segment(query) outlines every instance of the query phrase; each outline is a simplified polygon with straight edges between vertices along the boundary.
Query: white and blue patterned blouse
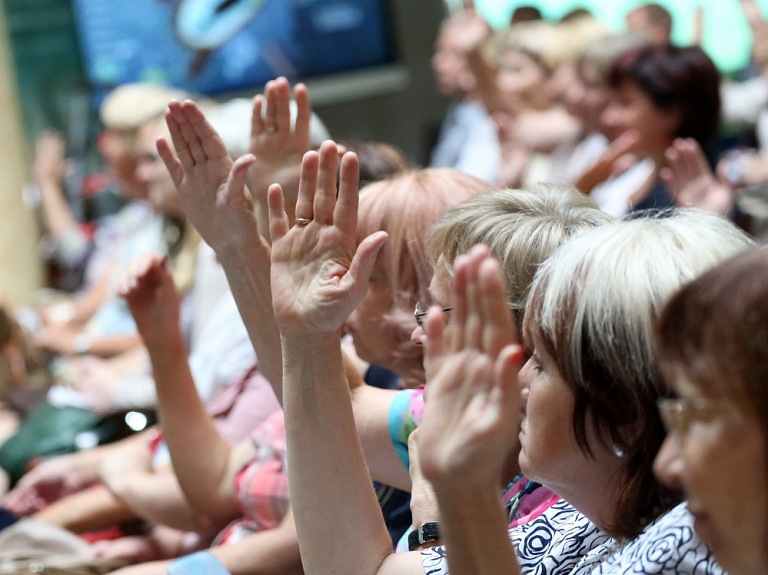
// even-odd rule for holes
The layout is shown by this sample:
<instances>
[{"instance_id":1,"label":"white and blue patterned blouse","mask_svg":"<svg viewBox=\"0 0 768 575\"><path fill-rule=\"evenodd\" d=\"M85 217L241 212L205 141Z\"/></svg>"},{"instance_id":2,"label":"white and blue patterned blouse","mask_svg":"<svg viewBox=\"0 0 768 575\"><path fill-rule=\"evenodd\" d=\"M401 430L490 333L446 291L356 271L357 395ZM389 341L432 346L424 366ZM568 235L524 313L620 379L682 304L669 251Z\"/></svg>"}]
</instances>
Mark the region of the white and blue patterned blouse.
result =
<instances>
[{"instance_id":1,"label":"white and blue patterned blouse","mask_svg":"<svg viewBox=\"0 0 768 575\"><path fill-rule=\"evenodd\" d=\"M515 547L522 572L527 575L723 575L723 571L715 562L708 548L693 531L692 520L685 503L679 505L650 524L634 539L622 543L601 533L593 523L566 502L562 501L553 506L541 516L528 524L510 530L510 539ZM450 575L443 546L421 551L422 564L426 575Z\"/></svg>"}]
</instances>

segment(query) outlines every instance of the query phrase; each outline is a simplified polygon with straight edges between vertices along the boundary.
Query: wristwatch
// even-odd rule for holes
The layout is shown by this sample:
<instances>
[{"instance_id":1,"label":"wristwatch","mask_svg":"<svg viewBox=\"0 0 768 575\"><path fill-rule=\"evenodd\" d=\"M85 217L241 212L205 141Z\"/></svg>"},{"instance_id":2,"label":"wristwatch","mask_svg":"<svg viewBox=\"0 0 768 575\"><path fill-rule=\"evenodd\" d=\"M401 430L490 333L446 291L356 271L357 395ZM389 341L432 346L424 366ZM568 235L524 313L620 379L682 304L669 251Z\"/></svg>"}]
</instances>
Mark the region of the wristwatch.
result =
<instances>
[{"instance_id":1,"label":"wristwatch","mask_svg":"<svg viewBox=\"0 0 768 575\"><path fill-rule=\"evenodd\" d=\"M420 525L420 526L408 535L408 543L409 551L412 551L425 543L430 542L439 541L440 539L439 522L428 522Z\"/></svg>"}]
</instances>

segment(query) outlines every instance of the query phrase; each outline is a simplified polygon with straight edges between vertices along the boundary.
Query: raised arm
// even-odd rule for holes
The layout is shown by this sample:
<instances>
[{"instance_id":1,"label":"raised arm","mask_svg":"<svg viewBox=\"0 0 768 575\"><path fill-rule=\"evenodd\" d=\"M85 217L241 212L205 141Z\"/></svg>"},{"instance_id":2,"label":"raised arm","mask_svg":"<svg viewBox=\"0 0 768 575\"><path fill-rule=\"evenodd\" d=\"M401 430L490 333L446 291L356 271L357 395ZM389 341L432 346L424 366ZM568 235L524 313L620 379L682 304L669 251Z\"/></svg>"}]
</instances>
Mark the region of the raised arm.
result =
<instances>
[{"instance_id":1,"label":"raised arm","mask_svg":"<svg viewBox=\"0 0 768 575\"><path fill-rule=\"evenodd\" d=\"M35 180L40 192L41 206L46 229L53 239L60 240L67 234L71 234L83 244L87 243L85 236L79 232L78 224L67 202L63 186L66 172L65 151L66 144L61 135L50 131L46 131L38 137L35 148L35 153L33 166Z\"/></svg>"},{"instance_id":2,"label":"raised arm","mask_svg":"<svg viewBox=\"0 0 768 575\"><path fill-rule=\"evenodd\" d=\"M430 383L428 400L418 438L420 461L423 473L434 487L441 513L441 534L445 542L451 575L519 574L520 570L507 531L507 517L499 496L499 479L511 448L516 445L521 416L520 395L517 374L523 354L507 304L498 264L490 257L487 247L479 246L457 260L455 267L455 306L447 330L442 313L437 309L431 310L427 318L426 360L438 367Z\"/></svg>"},{"instance_id":3,"label":"raised arm","mask_svg":"<svg viewBox=\"0 0 768 575\"><path fill-rule=\"evenodd\" d=\"M371 483L355 428L341 349L341 326L348 315L364 297L374 261L387 236L379 231L356 245L358 165L355 154L345 154L342 163L337 197L336 174L339 163L336 144L325 141L319 153L309 152L304 156L296 210L296 226L290 227L279 185L269 189L270 228L273 241L272 264L272 289L275 314L281 333L284 368L284 401L291 496L305 572L323 574L422 573L418 558L406 557L406 564L416 571L403 570L393 551Z\"/></svg>"},{"instance_id":4,"label":"raised arm","mask_svg":"<svg viewBox=\"0 0 768 575\"><path fill-rule=\"evenodd\" d=\"M293 220L302 156L310 150L311 142L310 133L311 105L307 87L298 83L293 90L293 98L295 106L295 121L292 122L291 103L291 89L287 79L281 77L266 84L263 95L254 96L251 123L251 135L249 151L256 159L249 171L249 185L254 197L256 213L261 233L269 239L269 225L267 209L267 194L269 186L274 183L279 183L283 190L289 221Z\"/></svg>"},{"instance_id":5,"label":"raised arm","mask_svg":"<svg viewBox=\"0 0 768 575\"><path fill-rule=\"evenodd\" d=\"M247 155L233 163L221 139L194 103L186 100L183 104L176 102L171 103L166 118L178 159L173 154L167 141L158 139L158 150L172 176L188 218L204 239L214 250L225 271L228 281L258 358L261 371L272 384L278 399L282 398L282 368L279 343L279 334L273 317L269 282L270 248L261 234L255 214L253 199L244 185L249 169L256 161L255 156Z\"/></svg>"},{"instance_id":6,"label":"raised arm","mask_svg":"<svg viewBox=\"0 0 768 575\"><path fill-rule=\"evenodd\" d=\"M154 255L132 263L119 291L126 300L148 351L157 388L158 412L178 480L190 503L212 526L224 524L239 514L234 494L234 476L250 454L233 449L219 434L196 390L187 359L187 351L179 326L179 296L164 257ZM246 441L245 450L251 444Z\"/></svg>"}]
</instances>

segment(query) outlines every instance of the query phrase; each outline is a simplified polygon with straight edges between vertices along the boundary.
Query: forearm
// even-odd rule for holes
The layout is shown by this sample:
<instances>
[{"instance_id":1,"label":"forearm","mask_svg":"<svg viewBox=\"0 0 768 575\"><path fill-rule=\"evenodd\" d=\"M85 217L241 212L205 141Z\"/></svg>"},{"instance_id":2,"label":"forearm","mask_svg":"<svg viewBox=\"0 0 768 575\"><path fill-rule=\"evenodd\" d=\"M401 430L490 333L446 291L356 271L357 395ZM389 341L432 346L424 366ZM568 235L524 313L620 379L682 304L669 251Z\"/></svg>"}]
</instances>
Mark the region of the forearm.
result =
<instances>
[{"instance_id":1,"label":"forearm","mask_svg":"<svg viewBox=\"0 0 768 575\"><path fill-rule=\"evenodd\" d=\"M484 59L479 49L475 49L467 54L467 61L476 79L478 92L483 103L490 114L498 112L503 112L513 117L520 113L521 109L521 104L518 98L512 95L505 94L500 90L496 81L497 72Z\"/></svg>"},{"instance_id":2,"label":"forearm","mask_svg":"<svg viewBox=\"0 0 768 575\"><path fill-rule=\"evenodd\" d=\"M190 506L171 468L167 467L153 472L139 470L120 474L120 477L108 482L108 487L112 492L117 497L139 517L148 521L185 531L204 531L213 527Z\"/></svg>"},{"instance_id":3,"label":"forearm","mask_svg":"<svg viewBox=\"0 0 768 575\"><path fill-rule=\"evenodd\" d=\"M177 331L158 342L147 344L157 389L158 401L158 412L177 478L192 507L215 524L230 518L232 505L232 486L228 479L231 446L219 435L196 390L187 359L186 348L181 333Z\"/></svg>"},{"instance_id":4,"label":"forearm","mask_svg":"<svg viewBox=\"0 0 768 575\"><path fill-rule=\"evenodd\" d=\"M346 573L364 575L377 573L383 561L392 553L391 544L371 482L355 427L339 340L333 335L311 341L299 341L283 338L286 428L290 456L288 461L292 502L302 549L305 570L309 573Z\"/></svg>"},{"instance_id":5,"label":"forearm","mask_svg":"<svg viewBox=\"0 0 768 575\"><path fill-rule=\"evenodd\" d=\"M58 526L76 533L81 533L103 529L124 521L137 518L134 513L108 490L103 485L98 485L59 500L42 511L31 517Z\"/></svg>"},{"instance_id":6,"label":"forearm","mask_svg":"<svg viewBox=\"0 0 768 575\"><path fill-rule=\"evenodd\" d=\"M104 358L109 358L128 353L135 350L141 346L141 337L137 334L129 334L131 335L99 337L93 340L90 348L87 353Z\"/></svg>"},{"instance_id":7,"label":"forearm","mask_svg":"<svg viewBox=\"0 0 768 575\"><path fill-rule=\"evenodd\" d=\"M507 518L498 496L498 490L491 485L488 489L476 490L463 488L460 492L438 493L441 517L440 532L445 545L450 566L451 575L519 575L520 571L513 547L508 536Z\"/></svg>"},{"instance_id":8,"label":"forearm","mask_svg":"<svg viewBox=\"0 0 768 575\"><path fill-rule=\"evenodd\" d=\"M217 255L224 269L239 311L257 356L260 370L272 385L278 401L282 402L282 354L279 334L272 307L270 279L270 251L261 243L255 241L251 244L235 246L220 250Z\"/></svg>"},{"instance_id":9,"label":"forearm","mask_svg":"<svg viewBox=\"0 0 768 575\"><path fill-rule=\"evenodd\" d=\"M371 477L378 481L405 491L410 491L411 487L410 475L400 459L391 440L389 428L389 410L397 391L378 389L362 383L351 387L351 398L356 428Z\"/></svg>"},{"instance_id":10,"label":"forearm","mask_svg":"<svg viewBox=\"0 0 768 575\"><path fill-rule=\"evenodd\" d=\"M41 179L37 182L41 198L41 203L45 225L48 232L53 238L59 238L69 231L78 228L78 223L71 211L65 199L63 190L60 182L45 179Z\"/></svg>"},{"instance_id":11,"label":"forearm","mask_svg":"<svg viewBox=\"0 0 768 575\"><path fill-rule=\"evenodd\" d=\"M234 544L212 548L211 553L216 556L232 575L299 575L304 574L292 512L290 510L281 523L277 528L263 531L253 534Z\"/></svg>"}]
</instances>

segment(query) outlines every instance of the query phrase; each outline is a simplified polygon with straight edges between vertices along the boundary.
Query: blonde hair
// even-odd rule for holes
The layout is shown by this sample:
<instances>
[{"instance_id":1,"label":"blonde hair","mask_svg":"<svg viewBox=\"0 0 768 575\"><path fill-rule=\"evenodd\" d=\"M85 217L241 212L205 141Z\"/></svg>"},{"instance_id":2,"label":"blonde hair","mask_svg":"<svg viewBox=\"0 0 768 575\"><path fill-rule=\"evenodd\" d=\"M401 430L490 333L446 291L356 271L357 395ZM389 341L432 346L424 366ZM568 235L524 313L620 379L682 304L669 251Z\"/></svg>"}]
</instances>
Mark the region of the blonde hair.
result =
<instances>
[{"instance_id":1,"label":"blonde hair","mask_svg":"<svg viewBox=\"0 0 768 575\"><path fill-rule=\"evenodd\" d=\"M428 299L428 289L432 276L432 269L425 254L425 238L428 228L451 207L471 197L492 190L492 185L479 179L450 168L428 168L417 170L407 171L388 179L368 185L361 191L358 224L358 241L378 230L387 231L389 237L378 257L385 264L384 268L393 298L392 308L386 311L385 317L393 327L397 341L403 342L402 349L395 353L402 355L421 354L421 349L410 342L410 335L414 327L413 312L416 302Z\"/></svg>"},{"instance_id":2,"label":"blonde hair","mask_svg":"<svg viewBox=\"0 0 768 575\"><path fill-rule=\"evenodd\" d=\"M558 24L554 45L552 49L552 59L556 65L575 65L585 51L592 45L611 35L610 30L598 19L590 15L581 15L577 17Z\"/></svg>"},{"instance_id":3,"label":"blonde hair","mask_svg":"<svg viewBox=\"0 0 768 575\"><path fill-rule=\"evenodd\" d=\"M549 184L539 184L528 189L509 189L497 190L468 200L451 209L431 227L428 234L427 253L433 265L442 265L441 272L451 277L453 261L460 255L466 253L477 243L488 245L492 255L500 262L509 306L515 316L516 322L521 325L529 289L538 268L562 243L577 233L609 223L614 219L600 210L593 200L569 186Z\"/></svg>"},{"instance_id":4,"label":"blonde hair","mask_svg":"<svg viewBox=\"0 0 768 575\"><path fill-rule=\"evenodd\" d=\"M653 323L668 299L682 285L728 257L751 246L752 240L729 221L713 214L688 210L672 210L655 216L617 222L586 233L564 244L540 269L533 283L524 321L524 336L527 346L541 346L553 359L562 377L574 392L573 432L580 447L587 455L593 452L587 438L587 429L594 429L600 442L607 447L618 446L624 454L625 462L620 499L612 530L623 537L633 537L652 519L677 501L675 497L654 479L652 469L653 459L665 435L655 404L665 389L655 353Z\"/></svg>"},{"instance_id":5,"label":"blonde hair","mask_svg":"<svg viewBox=\"0 0 768 575\"><path fill-rule=\"evenodd\" d=\"M622 55L631 50L651 44L649 38L643 34L635 32L628 32L623 34L603 37L586 46L578 62L579 66L590 64L594 66L601 81L607 84L609 74L614 64Z\"/></svg>"}]
</instances>

